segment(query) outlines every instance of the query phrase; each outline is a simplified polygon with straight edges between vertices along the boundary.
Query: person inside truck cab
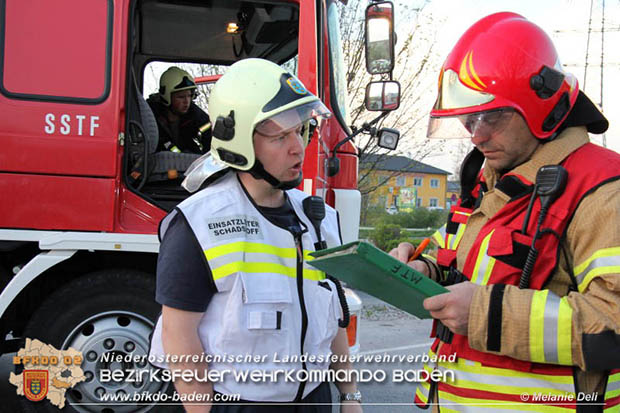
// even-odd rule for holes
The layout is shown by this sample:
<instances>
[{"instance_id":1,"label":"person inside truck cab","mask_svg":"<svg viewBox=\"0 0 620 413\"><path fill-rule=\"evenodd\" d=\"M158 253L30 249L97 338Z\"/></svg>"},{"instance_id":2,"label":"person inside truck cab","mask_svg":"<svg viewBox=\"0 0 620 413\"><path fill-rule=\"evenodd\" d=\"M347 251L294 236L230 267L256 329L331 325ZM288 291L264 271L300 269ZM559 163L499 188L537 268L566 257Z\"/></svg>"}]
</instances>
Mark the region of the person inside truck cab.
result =
<instances>
[{"instance_id":1,"label":"person inside truck cab","mask_svg":"<svg viewBox=\"0 0 620 413\"><path fill-rule=\"evenodd\" d=\"M209 116L199 107L193 101L196 96L197 87L193 78L188 72L173 66L168 69L161 75L159 91L151 95L147 101L154 113L159 131L159 142L157 151L165 151L195 153L201 154L209 151L211 139L210 122Z\"/></svg>"},{"instance_id":2,"label":"person inside truck cab","mask_svg":"<svg viewBox=\"0 0 620 413\"><path fill-rule=\"evenodd\" d=\"M185 404L187 412L294 412L315 413L331 412L331 393L327 379L304 380L302 373L327 374L329 368L347 374L351 373L346 330L340 326L339 318L345 319L339 284L307 264L308 254L321 246L333 247L341 244L337 212L327 205L318 230L304 192L295 189L302 181L302 166L311 123L330 115L329 110L292 75L273 62L261 59L244 59L232 65L213 87L208 106L214 121L211 154L222 166L205 180L202 189L184 201L162 221L160 228L161 245L158 259L156 299L162 306L162 314L153 333L150 357L196 356L197 360L157 365L173 370L197 370L202 378L206 371L213 375L210 381L174 381L177 392L183 394L199 393L213 395L218 402L218 395L239 395L241 400L224 404ZM335 383L341 393L341 412L361 412L361 396L353 380ZM264 371L264 381L259 377L240 379L225 372L250 373ZM278 371L293 371L291 379L276 375ZM278 407L264 403L278 403Z\"/></svg>"}]
</instances>

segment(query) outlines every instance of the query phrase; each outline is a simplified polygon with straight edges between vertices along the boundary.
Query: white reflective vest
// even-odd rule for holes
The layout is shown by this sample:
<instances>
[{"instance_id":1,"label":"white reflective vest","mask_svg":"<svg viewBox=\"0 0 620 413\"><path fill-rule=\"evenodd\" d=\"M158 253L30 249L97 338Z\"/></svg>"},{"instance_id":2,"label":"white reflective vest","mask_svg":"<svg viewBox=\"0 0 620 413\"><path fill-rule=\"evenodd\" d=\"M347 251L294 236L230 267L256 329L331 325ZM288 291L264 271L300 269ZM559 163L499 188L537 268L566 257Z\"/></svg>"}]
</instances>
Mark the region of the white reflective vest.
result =
<instances>
[{"instance_id":1,"label":"white reflective vest","mask_svg":"<svg viewBox=\"0 0 620 413\"><path fill-rule=\"evenodd\" d=\"M306 264L318 238L310 221L303 211L302 202L308 195L298 190L290 190L286 193L302 227L302 234L296 235L271 223L261 214L240 183L233 171L183 202L161 222L160 233L162 238L172 217L177 213L182 213L192 229L206 257L217 290L199 324L199 335L205 354L212 358L207 369L220 371L223 379L213 382L215 391L225 394L239 394L242 400L280 402L298 400L306 396L320 384L321 380L312 379L326 371L330 363L331 344L337 333L341 309L335 284L325 278L324 273ZM326 215L320 226L321 237L330 248L341 244L336 211L326 205ZM161 359L163 354L161 316L154 331L151 346L150 359ZM165 368L165 363L152 363ZM256 374L246 378L243 374Z\"/></svg>"}]
</instances>

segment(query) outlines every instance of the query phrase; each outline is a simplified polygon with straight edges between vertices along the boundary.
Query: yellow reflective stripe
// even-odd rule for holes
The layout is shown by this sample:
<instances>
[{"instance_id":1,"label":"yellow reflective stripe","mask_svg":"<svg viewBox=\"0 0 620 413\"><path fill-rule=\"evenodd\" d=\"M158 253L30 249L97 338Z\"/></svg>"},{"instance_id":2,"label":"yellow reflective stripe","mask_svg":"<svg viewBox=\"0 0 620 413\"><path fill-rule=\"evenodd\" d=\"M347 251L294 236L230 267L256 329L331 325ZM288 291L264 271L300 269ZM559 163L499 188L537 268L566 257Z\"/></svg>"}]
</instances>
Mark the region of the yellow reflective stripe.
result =
<instances>
[{"instance_id":1,"label":"yellow reflective stripe","mask_svg":"<svg viewBox=\"0 0 620 413\"><path fill-rule=\"evenodd\" d=\"M547 296L550 290L543 290L541 291L535 291L532 297L530 313L529 336L530 356L530 360L536 362L545 362L544 351L544 313Z\"/></svg>"},{"instance_id":2,"label":"yellow reflective stripe","mask_svg":"<svg viewBox=\"0 0 620 413\"><path fill-rule=\"evenodd\" d=\"M620 247L612 247L596 251L592 256L582 263L575 267L574 272L577 279L579 292L583 292L587 287L593 278L602 275L616 273L620 273Z\"/></svg>"},{"instance_id":3,"label":"yellow reflective stripe","mask_svg":"<svg viewBox=\"0 0 620 413\"><path fill-rule=\"evenodd\" d=\"M568 394L574 394L571 392L567 392L559 389L549 388L543 381L537 380L541 387L531 386L516 386L505 384L490 383L485 380L489 377L480 377L480 380L469 380L459 377L459 374L455 372L455 379L454 386L463 389L481 390L510 395L520 395L525 392L532 394L541 392L542 393L552 395L565 396ZM506 383L510 383L510 381L503 378L497 378ZM472 378L471 375L468 377Z\"/></svg>"},{"instance_id":4,"label":"yellow reflective stripe","mask_svg":"<svg viewBox=\"0 0 620 413\"><path fill-rule=\"evenodd\" d=\"M508 394L518 396L525 393L531 396L535 393L568 397L568 395L572 395L574 400L575 395L572 391L574 385L572 375L562 376L530 373L501 368L484 366L479 362L459 358L456 363L444 362L437 363L441 371L450 370L454 372L455 381L446 383L460 389L483 390L503 394ZM439 396L443 411L445 406L450 407L454 406L459 411L468 411L477 412L483 409L490 411L494 409L506 409L523 411L560 412L565 412L568 407L546 406L539 403L517 403L510 401L474 397L470 398L456 395L449 392L451 390L440 387ZM420 383L419 389L416 393L422 399L428 384L421 388L425 383ZM522 386L506 385L507 382L513 384L521 382ZM436 354L430 350L428 354L432 359ZM425 364L424 369L430 372L430 368Z\"/></svg>"},{"instance_id":5,"label":"yellow reflective stripe","mask_svg":"<svg viewBox=\"0 0 620 413\"><path fill-rule=\"evenodd\" d=\"M561 298L547 290L535 292L532 298L530 317L530 357L532 361L565 365L572 365L572 310L566 298Z\"/></svg>"},{"instance_id":6,"label":"yellow reflective stripe","mask_svg":"<svg viewBox=\"0 0 620 413\"><path fill-rule=\"evenodd\" d=\"M615 397L620 396L620 389L612 391L607 391L605 394L605 399L610 399ZM612 411L610 410L606 410L610 412ZM616 408L618 407L617 405Z\"/></svg>"},{"instance_id":7,"label":"yellow reflective stripe","mask_svg":"<svg viewBox=\"0 0 620 413\"><path fill-rule=\"evenodd\" d=\"M454 242L452 246L451 245L451 249L456 249L458 246L465 231L466 227L466 225L464 224L460 224L458 228Z\"/></svg>"},{"instance_id":8,"label":"yellow reflective stripe","mask_svg":"<svg viewBox=\"0 0 620 413\"><path fill-rule=\"evenodd\" d=\"M478 252L478 256L476 262L472 275L471 280L472 283L478 283L479 273L483 262L486 256L486 252L488 248L489 242L491 237L495 230L492 230L483 240L480 247Z\"/></svg>"},{"instance_id":9,"label":"yellow reflective stripe","mask_svg":"<svg viewBox=\"0 0 620 413\"><path fill-rule=\"evenodd\" d=\"M419 383L419 385L416 390L416 395L425 405L428 401L428 394L430 390L430 383L424 381Z\"/></svg>"},{"instance_id":10,"label":"yellow reflective stripe","mask_svg":"<svg viewBox=\"0 0 620 413\"><path fill-rule=\"evenodd\" d=\"M445 242L444 238L445 236L446 224L439 229L433 233L432 237L440 248L445 248Z\"/></svg>"},{"instance_id":11,"label":"yellow reflective stripe","mask_svg":"<svg viewBox=\"0 0 620 413\"><path fill-rule=\"evenodd\" d=\"M310 261L316 259L308 254L315 252L316 251L307 250L303 250L303 257L304 261Z\"/></svg>"},{"instance_id":12,"label":"yellow reflective stripe","mask_svg":"<svg viewBox=\"0 0 620 413\"><path fill-rule=\"evenodd\" d=\"M489 376L495 376L504 381L511 378L518 379L523 379L536 380L560 384L564 384L573 385L573 380L572 375L568 376L554 375L549 375L538 373L533 373L495 367L482 366L480 362L467 360L459 358L456 363L442 362L438 363L441 368L456 370L464 373L479 374Z\"/></svg>"},{"instance_id":13,"label":"yellow reflective stripe","mask_svg":"<svg viewBox=\"0 0 620 413\"><path fill-rule=\"evenodd\" d=\"M212 270L214 281L238 272L253 273L264 273L281 274L290 277L296 277L296 269L279 264L273 263L253 263L242 261L236 261L218 267Z\"/></svg>"},{"instance_id":14,"label":"yellow reflective stripe","mask_svg":"<svg viewBox=\"0 0 620 413\"><path fill-rule=\"evenodd\" d=\"M325 279L325 274L323 271L312 269L303 268L303 278L311 280L318 281Z\"/></svg>"},{"instance_id":15,"label":"yellow reflective stripe","mask_svg":"<svg viewBox=\"0 0 620 413\"><path fill-rule=\"evenodd\" d=\"M241 251L249 253L262 253L269 254L284 258L297 258L297 252L296 248L286 248L278 247L262 243L257 243L240 241L221 245L204 251L207 260L212 260L219 257L233 252L237 252Z\"/></svg>"},{"instance_id":16,"label":"yellow reflective stripe","mask_svg":"<svg viewBox=\"0 0 620 413\"><path fill-rule=\"evenodd\" d=\"M612 374L608 377L608 381L605 394L605 399L609 399L620 395L620 372Z\"/></svg>"},{"instance_id":17,"label":"yellow reflective stripe","mask_svg":"<svg viewBox=\"0 0 620 413\"><path fill-rule=\"evenodd\" d=\"M484 277L481 283L481 285L487 285L490 278L490 276L493 270L496 259L491 257L486 256L485 259L485 266L486 268L484 273Z\"/></svg>"},{"instance_id":18,"label":"yellow reflective stripe","mask_svg":"<svg viewBox=\"0 0 620 413\"><path fill-rule=\"evenodd\" d=\"M487 406L488 408L524 411L543 412L543 413L564 412L572 411L569 406L564 407L544 405L540 403L516 403L513 401L509 401L490 399L471 398L459 396L443 391L439 391L440 404L442 405L441 411L443 412L445 403L443 400L447 400L453 403L457 403L466 407L464 409L459 407L458 412L468 411L475 412L479 411L479 407Z\"/></svg>"},{"instance_id":19,"label":"yellow reflective stripe","mask_svg":"<svg viewBox=\"0 0 620 413\"><path fill-rule=\"evenodd\" d=\"M261 262L262 263L239 261L235 261L212 269L212 272L214 280L220 279L238 272L250 273L267 273L284 275L292 278L296 278L297 271L296 268L290 267L275 263ZM303 271L303 278L306 279L318 281L323 280L325 276L323 272L319 270L308 269L304 268Z\"/></svg>"},{"instance_id":20,"label":"yellow reflective stripe","mask_svg":"<svg viewBox=\"0 0 620 413\"><path fill-rule=\"evenodd\" d=\"M567 298L563 297L560 302L558 321L558 336L557 340L558 346L557 345L558 361L560 365L572 365L572 318L573 310L568 302Z\"/></svg>"},{"instance_id":21,"label":"yellow reflective stripe","mask_svg":"<svg viewBox=\"0 0 620 413\"><path fill-rule=\"evenodd\" d=\"M297 259L297 252L296 248L285 248L259 243L241 241L222 245L205 250L204 253L208 261L213 261L218 258L228 254L239 252L273 255L273 256L286 259ZM248 273L272 273L285 275L289 277L295 278L297 271L296 267L289 267L281 264L268 262L256 262L234 261L211 269L215 281L240 271ZM316 281L323 280L325 276L324 272L316 269L303 268L303 278ZM303 253L306 262L315 258L309 256L310 250L304 250Z\"/></svg>"},{"instance_id":22,"label":"yellow reflective stripe","mask_svg":"<svg viewBox=\"0 0 620 413\"><path fill-rule=\"evenodd\" d=\"M324 272L320 270L314 268L310 268L304 267L303 270L303 277L306 279L315 280L317 281L324 280L326 277ZM307 262L316 259L308 254L315 252L310 250L303 250L304 261Z\"/></svg>"},{"instance_id":23,"label":"yellow reflective stripe","mask_svg":"<svg viewBox=\"0 0 620 413\"><path fill-rule=\"evenodd\" d=\"M447 234L446 239L446 248L449 249L455 249L452 247L453 241L455 239L455 235L453 234Z\"/></svg>"}]
</instances>

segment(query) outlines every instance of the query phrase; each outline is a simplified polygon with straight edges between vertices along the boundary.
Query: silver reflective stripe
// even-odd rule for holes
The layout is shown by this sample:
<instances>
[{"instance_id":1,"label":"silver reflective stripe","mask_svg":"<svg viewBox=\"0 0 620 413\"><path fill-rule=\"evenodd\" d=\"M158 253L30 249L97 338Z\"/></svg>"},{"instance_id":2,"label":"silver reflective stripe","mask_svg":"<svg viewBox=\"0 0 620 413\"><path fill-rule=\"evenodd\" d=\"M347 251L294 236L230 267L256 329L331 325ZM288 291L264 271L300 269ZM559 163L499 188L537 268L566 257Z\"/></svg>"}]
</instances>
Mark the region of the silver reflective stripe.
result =
<instances>
[{"instance_id":1,"label":"silver reflective stripe","mask_svg":"<svg viewBox=\"0 0 620 413\"><path fill-rule=\"evenodd\" d=\"M607 267L620 266L620 256L608 256L594 259L590 263L584 270L577 274L575 274L577 281L578 285L580 285L591 271L597 268L603 267Z\"/></svg>"},{"instance_id":2,"label":"silver reflective stripe","mask_svg":"<svg viewBox=\"0 0 620 413\"><path fill-rule=\"evenodd\" d=\"M460 240L464 231L466 226L462 224L459 224L456 233L452 238L449 247L449 249L455 250L457 246L457 240Z\"/></svg>"},{"instance_id":3,"label":"silver reflective stripe","mask_svg":"<svg viewBox=\"0 0 620 413\"><path fill-rule=\"evenodd\" d=\"M561 298L549 291L545 304L544 315L544 327L543 331L544 333L543 344L545 361L549 363L559 363L558 352L558 318L560 311L560 304Z\"/></svg>"},{"instance_id":4,"label":"silver reflective stripe","mask_svg":"<svg viewBox=\"0 0 620 413\"><path fill-rule=\"evenodd\" d=\"M428 403L429 395L429 389L428 389L421 384L423 383L419 383L416 392L418 392L426 399L424 400L423 400L425 404ZM426 383L429 387L430 389L430 383Z\"/></svg>"},{"instance_id":5,"label":"silver reflective stripe","mask_svg":"<svg viewBox=\"0 0 620 413\"><path fill-rule=\"evenodd\" d=\"M476 284L482 285L485 279L485 275L491 259L487 254L490 240L495 230L492 230L489 234L485 236L481 242L477 260L472 274L471 281Z\"/></svg>"},{"instance_id":6,"label":"silver reflective stripe","mask_svg":"<svg viewBox=\"0 0 620 413\"><path fill-rule=\"evenodd\" d=\"M620 390L620 373L618 373L609 376L607 387L606 389L606 393L613 391L617 391Z\"/></svg>"},{"instance_id":7,"label":"silver reflective stripe","mask_svg":"<svg viewBox=\"0 0 620 413\"><path fill-rule=\"evenodd\" d=\"M441 235L443 239L444 238L445 240L446 234L446 226L445 223L442 227L437 230Z\"/></svg>"},{"instance_id":8,"label":"silver reflective stripe","mask_svg":"<svg viewBox=\"0 0 620 413\"><path fill-rule=\"evenodd\" d=\"M483 284L485 277L486 272L491 258L485 253L480 263L475 282L477 284Z\"/></svg>"}]
</instances>

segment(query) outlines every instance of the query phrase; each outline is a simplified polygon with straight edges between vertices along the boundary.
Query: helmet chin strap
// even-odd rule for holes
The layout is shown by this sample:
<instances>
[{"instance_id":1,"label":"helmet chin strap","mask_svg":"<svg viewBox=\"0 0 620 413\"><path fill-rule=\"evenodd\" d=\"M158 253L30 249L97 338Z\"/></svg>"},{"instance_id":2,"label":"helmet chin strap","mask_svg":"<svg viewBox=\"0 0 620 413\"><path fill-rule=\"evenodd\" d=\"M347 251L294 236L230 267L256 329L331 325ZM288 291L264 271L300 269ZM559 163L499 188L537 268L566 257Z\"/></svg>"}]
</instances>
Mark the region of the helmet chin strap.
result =
<instances>
[{"instance_id":1,"label":"helmet chin strap","mask_svg":"<svg viewBox=\"0 0 620 413\"><path fill-rule=\"evenodd\" d=\"M262 179L271 184L274 188L284 190L289 190L294 188L301 184L303 178L301 171L297 178L293 180L287 181L281 181L276 178L265 170L261 162L257 159L256 159L253 167L248 171L254 178L258 179Z\"/></svg>"}]
</instances>

